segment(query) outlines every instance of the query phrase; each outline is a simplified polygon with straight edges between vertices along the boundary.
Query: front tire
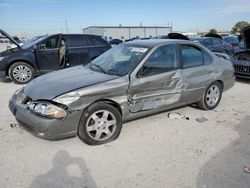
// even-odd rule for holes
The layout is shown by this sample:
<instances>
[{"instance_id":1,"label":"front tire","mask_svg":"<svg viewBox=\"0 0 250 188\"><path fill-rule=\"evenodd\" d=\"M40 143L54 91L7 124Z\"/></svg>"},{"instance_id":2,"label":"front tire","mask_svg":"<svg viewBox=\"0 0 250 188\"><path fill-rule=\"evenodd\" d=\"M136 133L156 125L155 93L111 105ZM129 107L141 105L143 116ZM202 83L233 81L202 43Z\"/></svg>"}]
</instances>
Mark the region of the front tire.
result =
<instances>
[{"instance_id":1,"label":"front tire","mask_svg":"<svg viewBox=\"0 0 250 188\"><path fill-rule=\"evenodd\" d=\"M213 83L207 88L207 89L203 95L202 99L201 100L198 104L199 107L205 110L211 110L217 107L220 102L222 95L222 84L217 81Z\"/></svg>"},{"instance_id":2,"label":"front tire","mask_svg":"<svg viewBox=\"0 0 250 188\"><path fill-rule=\"evenodd\" d=\"M122 118L120 113L116 108L111 105L104 102L99 102L95 103L89 107L84 111L79 124L77 136L84 142L89 145L98 145L106 143L116 139L119 135L121 131L122 127Z\"/></svg>"},{"instance_id":3,"label":"front tire","mask_svg":"<svg viewBox=\"0 0 250 188\"><path fill-rule=\"evenodd\" d=\"M23 62L17 62L10 66L8 73L10 78L14 83L19 84L26 84L31 81L34 77L34 72L35 74L33 67L27 63Z\"/></svg>"}]
</instances>

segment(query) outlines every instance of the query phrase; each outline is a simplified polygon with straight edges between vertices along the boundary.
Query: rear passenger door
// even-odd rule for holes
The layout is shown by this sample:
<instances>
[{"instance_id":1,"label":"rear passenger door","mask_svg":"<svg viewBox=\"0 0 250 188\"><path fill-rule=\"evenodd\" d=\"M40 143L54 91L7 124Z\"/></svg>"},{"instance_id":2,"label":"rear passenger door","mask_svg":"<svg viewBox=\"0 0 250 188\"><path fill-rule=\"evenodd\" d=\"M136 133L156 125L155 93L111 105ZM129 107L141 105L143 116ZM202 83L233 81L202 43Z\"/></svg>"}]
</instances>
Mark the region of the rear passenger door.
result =
<instances>
[{"instance_id":1,"label":"rear passenger door","mask_svg":"<svg viewBox=\"0 0 250 188\"><path fill-rule=\"evenodd\" d=\"M213 59L211 55L203 49L202 49L197 46L193 45L189 45L183 44L184 45L180 45L180 54L182 65L183 87L184 85L183 92L183 98L182 96L183 103L188 103L197 102L202 96L208 86L208 85L212 83L214 79L214 68L210 65L213 61Z\"/></svg>"},{"instance_id":2,"label":"rear passenger door","mask_svg":"<svg viewBox=\"0 0 250 188\"><path fill-rule=\"evenodd\" d=\"M67 46L67 50L66 54L67 58L67 66L74 66L88 63L90 60L89 56L89 52L88 47L84 45L84 40L83 35L65 35L64 37L66 41Z\"/></svg>"}]
</instances>

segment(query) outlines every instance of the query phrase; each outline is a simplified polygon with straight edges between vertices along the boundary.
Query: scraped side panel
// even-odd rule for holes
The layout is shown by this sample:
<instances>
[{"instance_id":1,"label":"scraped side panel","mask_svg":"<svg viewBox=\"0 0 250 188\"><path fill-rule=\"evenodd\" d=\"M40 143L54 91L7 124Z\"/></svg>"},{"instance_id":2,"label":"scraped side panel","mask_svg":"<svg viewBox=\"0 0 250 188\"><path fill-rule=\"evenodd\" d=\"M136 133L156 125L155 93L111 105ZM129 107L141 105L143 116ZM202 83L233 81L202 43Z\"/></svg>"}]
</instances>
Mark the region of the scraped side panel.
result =
<instances>
[{"instance_id":1,"label":"scraped side panel","mask_svg":"<svg viewBox=\"0 0 250 188\"><path fill-rule=\"evenodd\" d=\"M136 112L161 108L163 108L169 105L175 104L181 101L182 88L183 86L180 73L178 69L173 71L148 77L135 79L131 84L128 95L129 107L131 112Z\"/></svg>"}]
</instances>

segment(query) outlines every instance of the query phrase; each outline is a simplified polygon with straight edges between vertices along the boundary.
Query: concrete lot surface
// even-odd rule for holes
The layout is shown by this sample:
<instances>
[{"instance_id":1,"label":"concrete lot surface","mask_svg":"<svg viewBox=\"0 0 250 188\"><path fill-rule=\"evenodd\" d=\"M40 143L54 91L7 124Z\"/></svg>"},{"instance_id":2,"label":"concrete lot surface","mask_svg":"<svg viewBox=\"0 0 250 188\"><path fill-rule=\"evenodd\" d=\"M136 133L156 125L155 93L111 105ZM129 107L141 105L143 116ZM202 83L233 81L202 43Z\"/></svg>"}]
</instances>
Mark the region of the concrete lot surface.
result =
<instances>
[{"instance_id":1,"label":"concrete lot surface","mask_svg":"<svg viewBox=\"0 0 250 188\"><path fill-rule=\"evenodd\" d=\"M224 93L221 103L215 110L205 111L192 107L179 108L171 111L179 112L190 119L181 119L173 120L168 117L170 111L144 118L124 124L120 137L116 140L105 145L95 146L89 146L81 142L77 137L58 141L49 141L34 137L34 136L17 126L12 128L9 124L16 123L14 117L8 109L8 100L14 91L21 87L5 79L0 81L0 188L9 188L30 187L38 188L53 187L75 187L126 188L130 187L185 188L250 188L250 175L243 171L244 166L250 166L250 80L238 80L232 89ZM206 117L207 121L200 123L195 118Z\"/></svg>"}]
</instances>

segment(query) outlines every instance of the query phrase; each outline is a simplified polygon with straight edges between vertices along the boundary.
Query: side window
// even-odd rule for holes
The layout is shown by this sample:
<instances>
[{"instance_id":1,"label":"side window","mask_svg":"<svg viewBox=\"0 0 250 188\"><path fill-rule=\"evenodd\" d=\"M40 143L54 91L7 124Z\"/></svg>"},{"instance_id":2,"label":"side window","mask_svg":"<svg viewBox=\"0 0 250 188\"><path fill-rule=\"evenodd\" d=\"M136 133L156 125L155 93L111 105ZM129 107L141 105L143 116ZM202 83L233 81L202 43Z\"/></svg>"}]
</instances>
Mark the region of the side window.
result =
<instances>
[{"instance_id":1,"label":"side window","mask_svg":"<svg viewBox=\"0 0 250 188\"><path fill-rule=\"evenodd\" d=\"M222 45L222 41L219 39L213 39L213 45L218 46L218 45Z\"/></svg>"},{"instance_id":2,"label":"side window","mask_svg":"<svg viewBox=\"0 0 250 188\"><path fill-rule=\"evenodd\" d=\"M141 73L143 77L162 73L173 70L177 68L177 61L176 46L174 45L168 45L157 48L153 53L148 59L143 66L142 71L142 73Z\"/></svg>"},{"instance_id":3,"label":"side window","mask_svg":"<svg viewBox=\"0 0 250 188\"><path fill-rule=\"evenodd\" d=\"M68 47L78 47L82 46L82 43L79 36L77 35L66 35L65 38L66 38L66 42Z\"/></svg>"},{"instance_id":4,"label":"side window","mask_svg":"<svg viewBox=\"0 0 250 188\"><path fill-rule=\"evenodd\" d=\"M83 46L91 46L95 45L93 40L91 36L86 35L82 35L81 37Z\"/></svg>"},{"instance_id":5,"label":"side window","mask_svg":"<svg viewBox=\"0 0 250 188\"><path fill-rule=\"evenodd\" d=\"M202 53L200 49L193 46L190 46L182 45L181 49L181 53L182 59L183 68L187 68L192 67L199 66L203 65L203 60Z\"/></svg>"},{"instance_id":6,"label":"side window","mask_svg":"<svg viewBox=\"0 0 250 188\"><path fill-rule=\"evenodd\" d=\"M40 49L50 49L57 48L58 46L59 36L55 36L55 37L50 38L43 41L39 44Z\"/></svg>"}]
</instances>

